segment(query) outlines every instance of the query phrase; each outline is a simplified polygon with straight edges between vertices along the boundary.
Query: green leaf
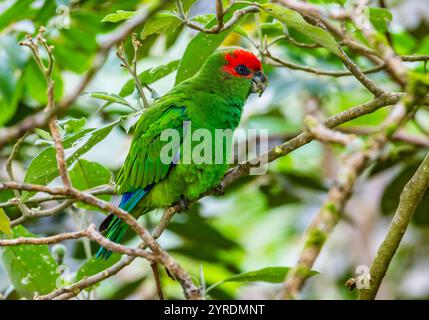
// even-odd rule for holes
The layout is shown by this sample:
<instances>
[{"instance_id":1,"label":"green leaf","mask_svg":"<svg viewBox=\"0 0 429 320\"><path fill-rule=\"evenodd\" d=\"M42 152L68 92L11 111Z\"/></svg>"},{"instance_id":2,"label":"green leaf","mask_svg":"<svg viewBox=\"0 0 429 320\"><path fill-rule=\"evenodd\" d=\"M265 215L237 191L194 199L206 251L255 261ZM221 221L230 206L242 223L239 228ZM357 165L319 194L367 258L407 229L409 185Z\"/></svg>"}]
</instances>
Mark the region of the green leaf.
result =
<instances>
[{"instance_id":1,"label":"green leaf","mask_svg":"<svg viewBox=\"0 0 429 320\"><path fill-rule=\"evenodd\" d=\"M127 133L129 133L130 130L136 123L140 118L144 110L139 111L134 113L131 113L127 115L120 118L120 122L122 127L124 128Z\"/></svg>"},{"instance_id":2,"label":"green leaf","mask_svg":"<svg viewBox=\"0 0 429 320\"><path fill-rule=\"evenodd\" d=\"M22 76L22 70L25 65L26 58L22 50L18 45L14 37L3 36L0 40L0 118L0 127L12 118L12 116L16 113L19 101L23 93L25 80Z\"/></svg>"},{"instance_id":3,"label":"green leaf","mask_svg":"<svg viewBox=\"0 0 429 320\"><path fill-rule=\"evenodd\" d=\"M163 33L174 32L181 22L172 12L166 11L161 11L154 15L154 17L148 20L145 25L141 33L141 39L144 40L149 36L153 34L159 34Z\"/></svg>"},{"instance_id":4,"label":"green leaf","mask_svg":"<svg viewBox=\"0 0 429 320\"><path fill-rule=\"evenodd\" d=\"M9 236L13 235L12 234L12 231L10 225L10 220L9 218L4 211L3 208L0 208L0 234L1 232Z\"/></svg>"},{"instance_id":5,"label":"green leaf","mask_svg":"<svg viewBox=\"0 0 429 320\"><path fill-rule=\"evenodd\" d=\"M272 21L274 22L269 22L261 23L261 30L263 35L273 36L277 36L284 35L285 29L284 25L277 20Z\"/></svg>"},{"instance_id":6,"label":"green leaf","mask_svg":"<svg viewBox=\"0 0 429 320\"><path fill-rule=\"evenodd\" d=\"M115 12L117 13L112 13L105 16L101 21L102 22L114 22L114 23L132 18L136 13L136 11L129 11L119 10Z\"/></svg>"},{"instance_id":7,"label":"green leaf","mask_svg":"<svg viewBox=\"0 0 429 320\"><path fill-rule=\"evenodd\" d=\"M384 8L370 7L366 9L368 9L370 21L371 23L377 31L382 32L386 32L388 29L388 23L392 21L393 20L393 16L391 12Z\"/></svg>"},{"instance_id":8,"label":"green leaf","mask_svg":"<svg viewBox=\"0 0 429 320\"><path fill-rule=\"evenodd\" d=\"M131 105L124 99L120 96L116 94L103 92L86 92L85 95L103 100L120 104L125 105L130 107Z\"/></svg>"},{"instance_id":9,"label":"green leaf","mask_svg":"<svg viewBox=\"0 0 429 320\"><path fill-rule=\"evenodd\" d=\"M82 159L78 159L73 167L70 171L70 177L73 187L79 190L85 190L109 183L112 177L112 173L106 168L100 164L95 162L90 162L86 160ZM112 197L108 195L102 195L98 197L108 202ZM91 209L94 207L83 204L78 203L78 207L79 206L86 209Z\"/></svg>"},{"instance_id":10,"label":"green leaf","mask_svg":"<svg viewBox=\"0 0 429 320\"><path fill-rule=\"evenodd\" d=\"M141 33L141 39L144 40L149 36L154 34L169 33L173 33L181 23L181 22L171 11L176 9L175 3L171 0L171 4L167 5L166 10L157 13L146 22ZM183 0L182 4L185 11L188 11L191 6L193 5L196 0Z\"/></svg>"},{"instance_id":11,"label":"green leaf","mask_svg":"<svg viewBox=\"0 0 429 320\"><path fill-rule=\"evenodd\" d=\"M69 168L80 156L81 156L90 150L94 146L105 138L109 134L113 127L119 123L119 120L98 129L86 129L64 139L63 143L66 153L66 161ZM56 154L54 146L49 146L40 152L31 162L27 170L24 180L27 183L46 185L59 175L58 171L56 158ZM29 198L36 193L24 191L22 194L22 200L24 201L29 199Z\"/></svg>"},{"instance_id":12,"label":"green leaf","mask_svg":"<svg viewBox=\"0 0 429 320\"><path fill-rule=\"evenodd\" d=\"M56 30L57 36L52 38L51 42L55 47L55 57L58 68L62 70L70 70L76 73L82 73L88 70L93 63L94 55L98 49L97 36L104 33L113 26L106 24L100 23L102 16L102 12L97 9L92 13L88 7L83 10L74 10L70 15L70 29L64 29Z\"/></svg>"},{"instance_id":13,"label":"green leaf","mask_svg":"<svg viewBox=\"0 0 429 320\"><path fill-rule=\"evenodd\" d=\"M6 27L11 23L32 15L33 11L29 9L30 5L32 4L34 0L21 0L17 1L14 1L12 5L1 13L0 16L0 31Z\"/></svg>"},{"instance_id":14,"label":"green leaf","mask_svg":"<svg viewBox=\"0 0 429 320\"><path fill-rule=\"evenodd\" d=\"M333 53L341 57L342 55L338 47L337 43L330 33L323 29L312 25L306 22L298 12L284 7L280 5L276 4L266 3L268 4L262 4L261 6L267 13L286 25L286 26L291 27L302 33L314 41L327 49Z\"/></svg>"},{"instance_id":15,"label":"green leaf","mask_svg":"<svg viewBox=\"0 0 429 320\"><path fill-rule=\"evenodd\" d=\"M60 276L57 270L58 266L55 260L52 256L47 245L21 245L17 246L4 247L2 250L2 262L10 280L19 294L27 298L33 298L35 294L46 294L56 289L56 283ZM21 226L13 227L13 237L36 237Z\"/></svg>"},{"instance_id":16,"label":"green leaf","mask_svg":"<svg viewBox=\"0 0 429 320\"><path fill-rule=\"evenodd\" d=\"M214 14L205 14L203 15L199 15L192 18L191 20L200 24L205 25L211 21L215 16Z\"/></svg>"},{"instance_id":17,"label":"green leaf","mask_svg":"<svg viewBox=\"0 0 429 320\"><path fill-rule=\"evenodd\" d=\"M248 37L247 31L240 26L238 25L236 26L235 26L233 31L238 34L246 38Z\"/></svg>"},{"instance_id":18,"label":"green leaf","mask_svg":"<svg viewBox=\"0 0 429 320\"><path fill-rule=\"evenodd\" d=\"M429 51L429 38L427 37L421 41L421 39L417 40L410 32L403 31L401 32L397 32L391 33L392 39L393 44L394 42L395 50L398 55L403 55L420 53L427 54ZM416 53L416 47L420 47L420 48Z\"/></svg>"},{"instance_id":19,"label":"green leaf","mask_svg":"<svg viewBox=\"0 0 429 320\"><path fill-rule=\"evenodd\" d=\"M58 123L63 130L64 132L64 136L69 136L69 135L77 133L83 130L87 122L86 118L83 117L79 119L73 118L71 118L63 120L59 120Z\"/></svg>"},{"instance_id":20,"label":"green leaf","mask_svg":"<svg viewBox=\"0 0 429 320\"><path fill-rule=\"evenodd\" d=\"M267 267L265 268L256 270L242 273L229 277L220 282L214 284L208 288L206 292L208 292L213 289L227 282L259 282L278 283L282 283L285 279L290 269L289 267ZM316 275L319 272L313 271L309 271L309 277Z\"/></svg>"},{"instance_id":21,"label":"green leaf","mask_svg":"<svg viewBox=\"0 0 429 320\"><path fill-rule=\"evenodd\" d=\"M13 219L20 216L21 214L20 210L16 207L14 206L10 206L8 207L4 207L3 209L7 216L11 219ZM13 190L9 189L5 189L0 191L0 203L6 202L15 197Z\"/></svg>"},{"instance_id":22,"label":"green leaf","mask_svg":"<svg viewBox=\"0 0 429 320\"><path fill-rule=\"evenodd\" d=\"M25 90L27 95L38 102L39 104L44 105L47 103L47 86L46 81L41 71L33 59L28 62L25 68L24 73ZM55 68L53 74L53 79L55 83L54 93L57 100L60 98L63 92L63 82L60 73Z\"/></svg>"},{"instance_id":23,"label":"green leaf","mask_svg":"<svg viewBox=\"0 0 429 320\"><path fill-rule=\"evenodd\" d=\"M34 131L36 133L43 139L47 141L53 142L52 138L49 132L48 132L44 130L39 128L35 128Z\"/></svg>"},{"instance_id":24,"label":"green leaf","mask_svg":"<svg viewBox=\"0 0 429 320\"><path fill-rule=\"evenodd\" d=\"M180 62L176 77L175 85L176 85L196 74L200 68L207 59L219 46L232 31L232 27L218 34L208 34L200 32L190 41ZM216 22L215 18L205 26L210 29Z\"/></svg>"},{"instance_id":25,"label":"green leaf","mask_svg":"<svg viewBox=\"0 0 429 320\"><path fill-rule=\"evenodd\" d=\"M176 70L179 64L179 60L173 60L167 64L145 70L139 74L139 79L142 84L149 85L162 78L166 76ZM130 79L132 80L127 81L120 91L119 95L124 97L129 95L133 92L135 85L134 79Z\"/></svg>"},{"instance_id":26,"label":"green leaf","mask_svg":"<svg viewBox=\"0 0 429 320\"><path fill-rule=\"evenodd\" d=\"M94 256L89 259L81 265L77 272L75 281L78 281L90 276L94 275L110 267L121 259L121 255L117 253L113 253L111 257L109 259L105 260L99 259Z\"/></svg>"}]
</instances>

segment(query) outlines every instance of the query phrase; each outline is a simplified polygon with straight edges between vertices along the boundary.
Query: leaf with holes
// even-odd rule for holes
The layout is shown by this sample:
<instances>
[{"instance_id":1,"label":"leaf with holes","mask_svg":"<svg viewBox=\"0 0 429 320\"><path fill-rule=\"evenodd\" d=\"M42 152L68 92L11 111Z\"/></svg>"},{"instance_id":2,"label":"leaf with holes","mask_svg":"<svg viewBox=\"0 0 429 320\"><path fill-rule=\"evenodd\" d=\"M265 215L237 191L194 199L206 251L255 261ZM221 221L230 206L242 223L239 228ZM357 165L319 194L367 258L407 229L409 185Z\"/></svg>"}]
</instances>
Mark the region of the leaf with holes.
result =
<instances>
[{"instance_id":1,"label":"leaf with holes","mask_svg":"<svg viewBox=\"0 0 429 320\"><path fill-rule=\"evenodd\" d=\"M51 254L47 245L21 245L17 246L4 247L2 250L2 263L6 271L11 282L19 294L29 299L33 298L35 294L46 294L56 289L59 276L57 263ZM35 235L26 230L23 226L18 226L13 228L13 238L24 237L35 237Z\"/></svg>"}]
</instances>

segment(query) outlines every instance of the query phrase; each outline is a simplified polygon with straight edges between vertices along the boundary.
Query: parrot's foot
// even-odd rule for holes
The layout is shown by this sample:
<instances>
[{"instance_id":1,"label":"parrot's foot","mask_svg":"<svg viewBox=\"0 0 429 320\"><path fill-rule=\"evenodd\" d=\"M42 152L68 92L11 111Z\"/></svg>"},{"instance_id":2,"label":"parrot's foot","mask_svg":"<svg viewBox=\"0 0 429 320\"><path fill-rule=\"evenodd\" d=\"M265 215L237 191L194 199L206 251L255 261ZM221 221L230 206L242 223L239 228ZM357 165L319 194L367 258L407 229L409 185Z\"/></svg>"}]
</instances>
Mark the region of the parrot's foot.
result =
<instances>
[{"instance_id":1,"label":"parrot's foot","mask_svg":"<svg viewBox=\"0 0 429 320\"><path fill-rule=\"evenodd\" d=\"M179 208L179 212L185 212L189 210L189 202L182 196L181 195L179 202L178 201Z\"/></svg>"},{"instance_id":2,"label":"parrot's foot","mask_svg":"<svg viewBox=\"0 0 429 320\"><path fill-rule=\"evenodd\" d=\"M215 187L214 188L213 190L214 194L219 195L224 195L225 193L225 187L222 181L220 184Z\"/></svg>"}]
</instances>

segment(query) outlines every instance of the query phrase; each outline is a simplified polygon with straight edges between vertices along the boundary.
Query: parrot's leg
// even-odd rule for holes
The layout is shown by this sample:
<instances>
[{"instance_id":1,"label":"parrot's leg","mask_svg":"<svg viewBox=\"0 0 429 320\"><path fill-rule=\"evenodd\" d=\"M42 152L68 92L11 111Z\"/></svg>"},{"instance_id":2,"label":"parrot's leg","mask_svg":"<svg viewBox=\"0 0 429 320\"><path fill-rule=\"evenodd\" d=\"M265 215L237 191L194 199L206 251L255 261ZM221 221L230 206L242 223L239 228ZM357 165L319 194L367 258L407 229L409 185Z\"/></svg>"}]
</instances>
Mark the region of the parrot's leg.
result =
<instances>
[{"instance_id":1,"label":"parrot's leg","mask_svg":"<svg viewBox=\"0 0 429 320\"><path fill-rule=\"evenodd\" d=\"M180 207L179 211L181 212L185 212L189 210L189 202L182 196L181 196L178 202L179 207Z\"/></svg>"},{"instance_id":2,"label":"parrot's leg","mask_svg":"<svg viewBox=\"0 0 429 320\"><path fill-rule=\"evenodd\" d=\"M157 289L158 295L160 300L164 300L163 291L162 293L162 288L161 284L158 270L158 266L156 262L152 262L151 265L152 271L154 276Z\"/></svg>"},{"instance_id":3,"label":"parrot's leg","mask_svg":"<svg viewBox=\"0 0 429 320\"><path fill-rule=\"evenodd\" d=\"M219 182L221 183L215 187L214 188L213 190L216 195L224 195L225 193L225 187L223 182Z\"/></svg>"}]
</instances>

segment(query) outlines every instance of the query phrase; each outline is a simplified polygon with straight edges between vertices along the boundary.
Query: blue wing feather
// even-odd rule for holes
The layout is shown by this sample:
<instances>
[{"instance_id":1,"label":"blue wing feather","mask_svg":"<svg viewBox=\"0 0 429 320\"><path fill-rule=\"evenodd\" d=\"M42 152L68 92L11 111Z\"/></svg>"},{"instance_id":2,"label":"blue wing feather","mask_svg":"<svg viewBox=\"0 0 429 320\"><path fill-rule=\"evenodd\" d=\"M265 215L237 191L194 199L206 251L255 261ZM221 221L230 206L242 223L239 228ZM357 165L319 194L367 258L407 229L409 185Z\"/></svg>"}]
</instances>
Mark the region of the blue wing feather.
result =
<instances>
[{"instance_id":1,"label":"blue wing feather","mask_svg":"<svg viewBox=\"0 0 429 320\"><path fill-rule=\"evenodd\" d=\"M131 192L127 192L123 194L119 207L124 210L128 212L130 212L139 202L149 191L153 188L154 184L150 184L152 185L149 185L144 188L140 188L136 190Z\"/></svg>"}]
</instances>

